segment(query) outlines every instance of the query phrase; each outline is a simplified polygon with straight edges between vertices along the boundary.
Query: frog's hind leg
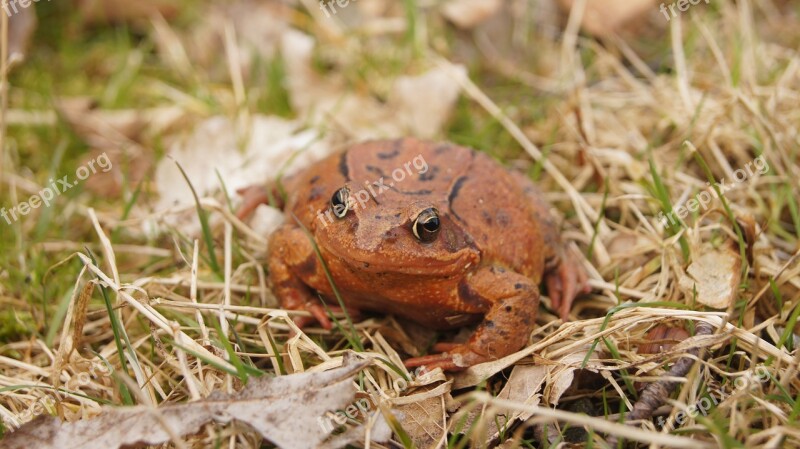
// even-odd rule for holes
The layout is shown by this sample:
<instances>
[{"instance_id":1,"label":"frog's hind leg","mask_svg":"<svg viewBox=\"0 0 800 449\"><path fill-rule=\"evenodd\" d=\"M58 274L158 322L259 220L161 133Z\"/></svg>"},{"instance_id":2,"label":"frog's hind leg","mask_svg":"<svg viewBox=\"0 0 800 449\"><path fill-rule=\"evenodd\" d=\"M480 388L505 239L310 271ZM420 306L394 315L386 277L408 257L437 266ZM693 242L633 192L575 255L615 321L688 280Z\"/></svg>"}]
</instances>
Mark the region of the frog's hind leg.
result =
<instances>
[{"instance_id":1,"label":"frog's hind leg","mask_svg":"<svg viewBox=\"0 0 800 449\"><path fill-rule=\"evenodd\" d=\"M539 301L539 291L537 285L528 277L497 267L485 267L474 273L459 289L459 294L469 296L460 300L484 301L489 305L483 321L466 343L457 345L442 345L434 349L448 349L446 353L409 359L405 361L406 368L424 366L428 369L441 368L447 371L461 370L473 365L501 358L513 353L525 346L534 327Z\"/></svg>"},{"instance_id":2,"label":"frog's hind leg","mask_svg":"<svg viewBox=\"0 0 800 449\"><path fill-rule=\"evenodd\" d=\"M520 173L514 171L513 176L517 179L530 203L533 207L534 218L539 225L542 238L544 242L545 258L545 268L544 279L553 308L563 321L568 319L573 300L579 293L589 293L588 276L579 259L567 250L561 239L559 230L550 212L550 206L544 199L542 192L528 179Z\"/></svg>"}]
</instances>

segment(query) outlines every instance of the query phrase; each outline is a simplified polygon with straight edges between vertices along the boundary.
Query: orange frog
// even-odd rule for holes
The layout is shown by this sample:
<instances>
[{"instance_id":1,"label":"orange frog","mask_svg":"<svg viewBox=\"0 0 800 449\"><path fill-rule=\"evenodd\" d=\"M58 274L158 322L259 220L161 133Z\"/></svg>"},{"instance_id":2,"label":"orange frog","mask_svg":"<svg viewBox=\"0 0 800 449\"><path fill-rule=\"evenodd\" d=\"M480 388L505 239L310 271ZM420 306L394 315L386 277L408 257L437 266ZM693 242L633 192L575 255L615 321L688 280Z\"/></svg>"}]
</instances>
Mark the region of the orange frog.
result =
<instances>
[{"instance_id":1,"label":"orange frog","mask_svg":"<svg viewBox=\"0 0 800 449\"><path fill-rule=\"evenodd\" d=\"M399 140L364 142L327 158L284 181L286 223L270 237L268 252L269 279L284 309L309 311L312 316L295 319L301 327L315 320L329 330L332 324L319 297L325 298L330 310L338 310L334 292L307 232L311 234L348 311L366 310L398 315L435 329L450 329L481 322L467 343L438 345L448 352L406 360L407 367L422 366L454 371L511 354L525 346L534 327L539 303L539 283L544 279L554 309L566 320L575 295L587 291L587 276L582 266L566 253L549 214L547 205L531 182L521 174L510 172L483 153L448 143L437 144L408 138ZM263 190L248 192L240 215L246 215L267 198Z\"/></svg>"}]
</instances>

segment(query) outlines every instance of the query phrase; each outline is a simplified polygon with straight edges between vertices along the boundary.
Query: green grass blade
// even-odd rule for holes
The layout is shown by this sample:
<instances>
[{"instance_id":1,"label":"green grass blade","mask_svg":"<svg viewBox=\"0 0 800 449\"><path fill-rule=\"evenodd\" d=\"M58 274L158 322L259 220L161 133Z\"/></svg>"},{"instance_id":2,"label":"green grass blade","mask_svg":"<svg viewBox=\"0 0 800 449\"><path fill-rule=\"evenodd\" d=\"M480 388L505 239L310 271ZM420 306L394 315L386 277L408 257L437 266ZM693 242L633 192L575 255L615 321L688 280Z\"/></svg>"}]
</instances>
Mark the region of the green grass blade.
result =
<instances>
[{"instance_id":1,"label":"green grass blade","mask_svg":"<svg viewBox=\"0 0 800 449\"><path fill-rule=\"evenodd\" d=\"M191 191L195 201L198 217L200 221L204 240L207 248L209 264L213 272L217 275L219 279L225 279L219 266L214 248L213 239L206 211L202 208L199 197L196 192L188 176L180 164L176 160L175 163L186 181Z\"/></svg>"}]
</instances>

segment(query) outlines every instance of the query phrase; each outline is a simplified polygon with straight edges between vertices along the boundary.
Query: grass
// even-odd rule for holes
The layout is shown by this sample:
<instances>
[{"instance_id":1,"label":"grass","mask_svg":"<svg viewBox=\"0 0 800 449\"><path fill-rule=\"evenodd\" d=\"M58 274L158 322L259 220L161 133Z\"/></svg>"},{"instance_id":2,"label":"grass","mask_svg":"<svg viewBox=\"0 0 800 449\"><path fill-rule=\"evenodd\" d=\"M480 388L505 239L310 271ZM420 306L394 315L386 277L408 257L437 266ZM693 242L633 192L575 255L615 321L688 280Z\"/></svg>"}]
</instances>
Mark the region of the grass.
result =
<instances>
[{"instance_id":1,"label":"grass","mask_svg":"<svg viewBox=\"0 0 800 449\"><path fill-rule=\"evenodd\" d=\"M457 30L430 2L403 0L377 13L383 20L365 19L355 2L334 19L316 18L295 0L267 3L273 22L256 32L290 26L314 38L310 67L315 77L298 89L297 53L258 33L261 52L247 45L247 26L241 16L235 20L242 67L235 67L219 34L203 41L198 33L211 29L210 20L224 14L202 2L184 2L179 16L167 22L178 42L156 34L148 21L88 25L73 4L46 1L37 6L40 23L28 60L9 74L8 111L17 114L7 127L0 184L0 207L11 208L54 179L75 173L93 149L118 154L109 186L82 183L11 225L0 219L0 420L9 421L57 393L62 407L46 411L69 421L96 413L99 405L129 406L145 396L157 404L180 401L243 383L251 376L278 376L311 369L353 349L378 361L358 378L360 390L425 400L428 389L443 385L441 378L423 380L402 368L408 347L423 350L433 337L425 331L378 314L358 323L347 314L331 314L336 327L330 332L312 327L298 333L291 320L299 313L282 311L265 281L264 236L254 223L239 224L230 216L237 199L222 191L207 193L198 188L205 180L178 165L192 196L186 207L157 211L158 174L153 163L137 175L133 167L144 155L164 161L173 144L210 117L223 116L245 130L256 113L292 121L297 133L312 130L319 134L292 159L321 146L331 148L383 132L402 112L391 110L393 79L435 70L435 57L464 64L478 90L500 108L495 112L472 93L462 93L434 138L473 147L538 182L563 227L563 238L578 247L592 269L593 292L577 301L571 322L558 324L545 297L527 356L458 391L443 389L462 403L430 414L390 419L397 446L482 447L491 424L506 447L555 447L564 441L588 447L625 447L670 446L656 421L630 427L642 432L633 436L597 431L596 424L623 423L643 384L656 381L688 348L680 344L659 354L638 354L648 331L658 324L684 325L691 333L700 320L726 327L707 340L709 357L688 374L659 416L669 418L720 388L728 398L673 430L697 446L768 447L800 445L800 384L798 380L800 197L797 130L800 93L798 6L778 0L722 2L689 11L681 19L683 52L673 47L670 28L654 8L641 35L623 35L625 49L616 40L577 35L575 49L565 48L564 24L546 16L537 0L476 31ZM726 309L712 310L679 283L698 254L733 242L742 260L742 280ZM126 138L102 128L89 133L57 111L61 99L86 96L97 104L93 112L177 107L181 119L164 129L152 122ZM517 400L570 414L555 419L544 410L525 422L504 420L520 412L493 403L515 369L532 364L550 369L539 395ZM707 187L762 154L771 170L738 185L712 204L664 227L659 220ZM186 439L189 447L225 447L231 433L238 448L270 447L245 429L213 425ZM76 254L85 256L140 303L157 311L194 341L179 340L84 269ZM738 390L733 381L760 366L766 367L771 379L750 390ZM92 363L108 364L109 373L80 386L65 381L87 373ZM755 242L748 242L737 219L751 214L756 226ZM188 69L166 55L178 46L190 56ZM235 182L217 169L208 176L224 190ZM91 296L84 312L72 301L83 292ZM575 373L572 389L559 390L558 381ZM244 99L230 76L241 68ZM94 210L108 246L93 225L89 208ZM419 97L419 115L436 98ZM574 88L564 82L578 72L583 78ZM585 400L595 411L571 411ZM284 176L283 164L264 178ZM341 307L347 295L334 286ZM78 125L93 125L87 114Z\"/></svg>"}]
</instances>

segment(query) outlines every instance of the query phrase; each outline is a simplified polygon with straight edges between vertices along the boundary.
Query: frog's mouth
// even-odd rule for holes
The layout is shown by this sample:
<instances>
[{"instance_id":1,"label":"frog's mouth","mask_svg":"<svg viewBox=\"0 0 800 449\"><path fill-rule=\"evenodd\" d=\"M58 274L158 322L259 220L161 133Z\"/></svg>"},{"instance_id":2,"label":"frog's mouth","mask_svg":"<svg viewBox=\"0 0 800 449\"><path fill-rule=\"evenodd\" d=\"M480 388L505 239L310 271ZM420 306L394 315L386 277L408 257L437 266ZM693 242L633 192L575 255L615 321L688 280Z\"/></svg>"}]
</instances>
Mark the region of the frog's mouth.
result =
<instances>
[{"instance_id":1,"label":"frog's mouth","mask_svg":"<svg viewBox=\"0 0 800 449\"><path fill-rule=\"evenodd\" d=\"M349 251L344 254L332 248L327 248L326 252L355 271L374 273L394 273L406 275L442 277L460 274L477 265L480 259L478 251L472 248L465 248L453 253L445 253L445 257L417 257L399 260L393 260L390 255L382 256L378 253L373 252Z\"/></svg>"}]
</instances>

